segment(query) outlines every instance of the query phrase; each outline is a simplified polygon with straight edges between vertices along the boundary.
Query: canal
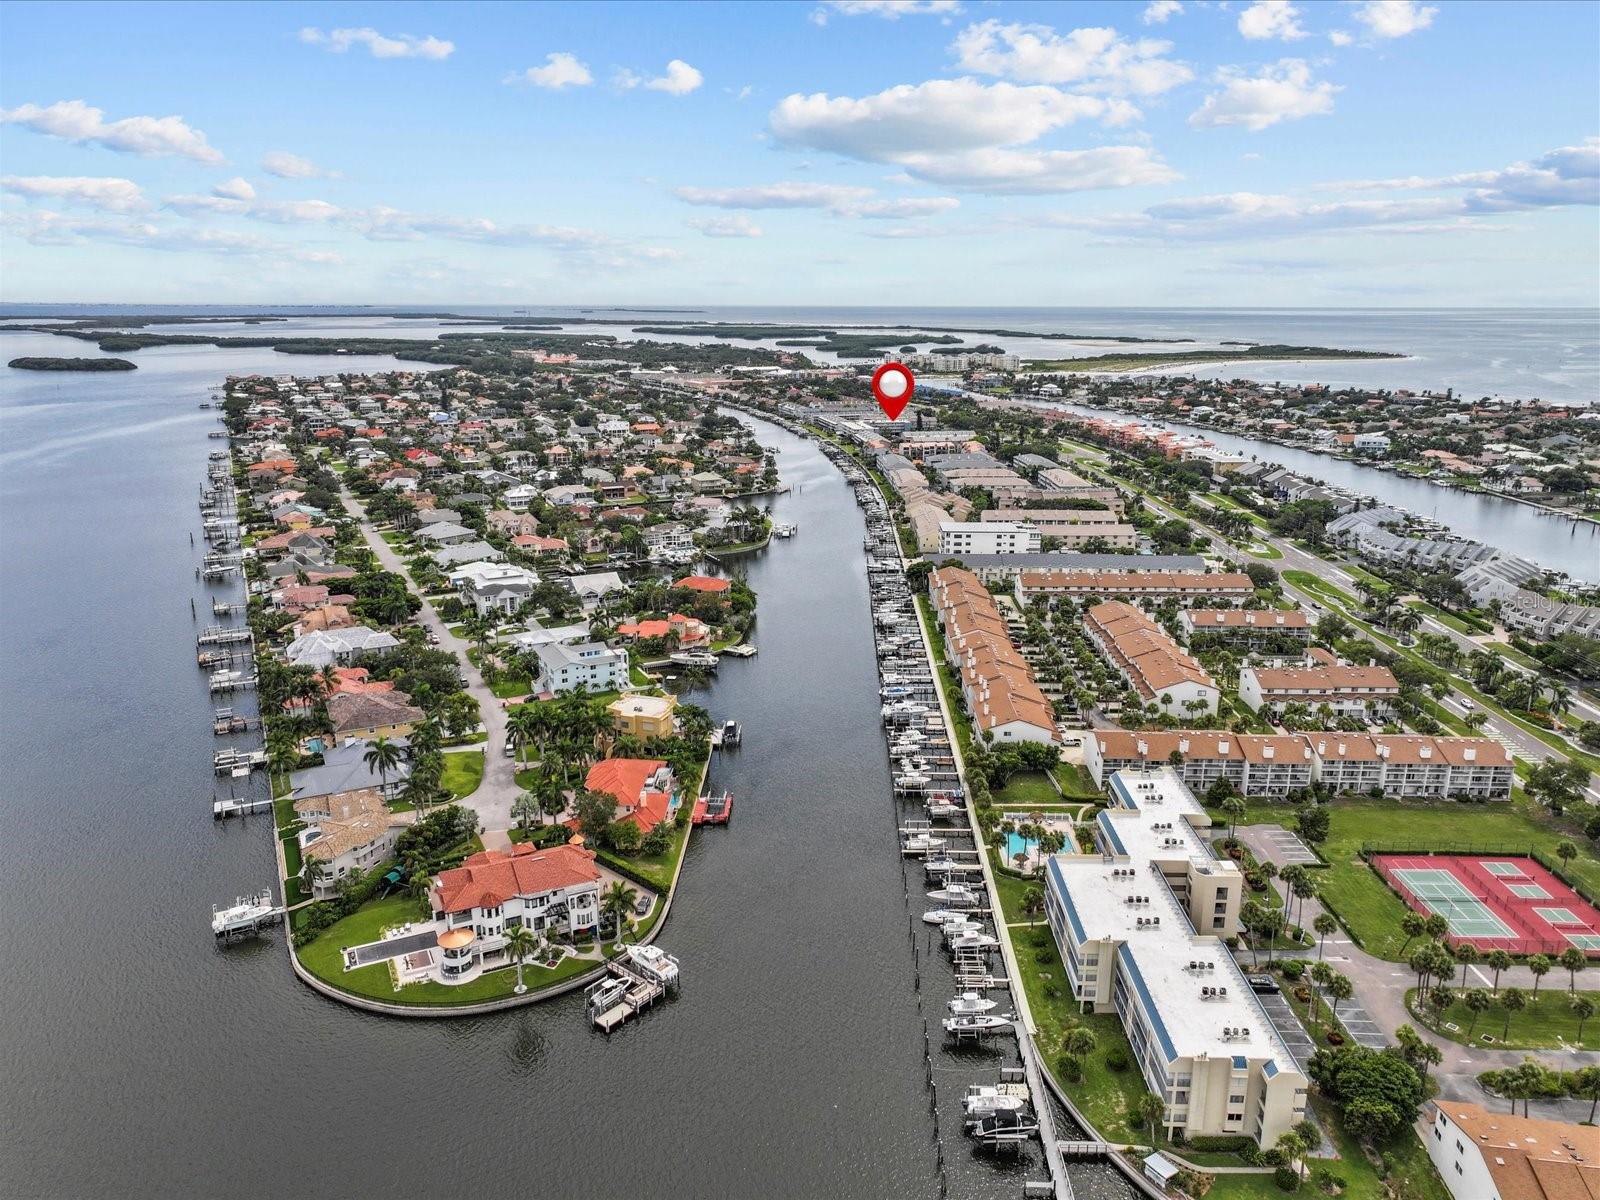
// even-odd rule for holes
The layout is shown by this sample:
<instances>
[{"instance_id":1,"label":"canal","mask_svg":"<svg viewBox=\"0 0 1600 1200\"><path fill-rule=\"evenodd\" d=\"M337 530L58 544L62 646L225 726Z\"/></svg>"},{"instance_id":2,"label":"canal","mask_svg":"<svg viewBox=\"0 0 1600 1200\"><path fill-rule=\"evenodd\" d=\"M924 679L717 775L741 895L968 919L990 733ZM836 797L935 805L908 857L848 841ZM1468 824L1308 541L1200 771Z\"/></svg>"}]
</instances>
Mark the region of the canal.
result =
<instances>
[{"instance_id":1,"label":"canal","mask_svg":"<svg viewBox=\"0 0 1600 1200\"><path fill-rule=\"evenodd\" d=\"M1448 488L1351 461L1195 425L1153 419L1152 423L1180 432L1201 434L1220 448L1278 464L1299 475L1368 496L1444 525L1456 534L1529 559L1546 568L1565 572L1577 580L1600 583L1600 525L1564 518L1501 497ZM1125 414L1073 405L1059 406L1081 415L1103 417Z\"/></svg>"},{"instance_id":2,"label":"canal","mask_svg":"<svg viewBox=\"0 0 1600 1200\"><path fill-rule=\"evenodd\" d=\"M716 761L712 781L738 797L733 825L696 834L662 943L684 961L684 995L606 1040L586 1027L579 996L480 1020L412 1021L369 1016L321 998L292 979L278 938L218 950L206 928L211 906L273 878L270 833L265 822L211 822L209 699L193 661L196 501L215 417L196 408L225 374L285 370L272 351L176 347L143 352L137 373L75 377L0 370L0 771L0 900L6 913L7 953L0 960L0 1033L9 1066L0 1111L8 1136L0 1192L9 1195L331 1196L470 1192L481 1196L936 1196L942 1188L912 941L879 724L858 509L842 479L811 444L763 424L792 490L775 507L801 534L749 559L744 571L760 597L757 658L726 663L701 702L745 724L745 747ZM951 1195L1017 1195L1016 1178L970 1157L944 1169ZM387 369L391 359L295 359L296 373ZM9 335L13 354L37 353L31 335Z\"/></svg>"}]
</instances>

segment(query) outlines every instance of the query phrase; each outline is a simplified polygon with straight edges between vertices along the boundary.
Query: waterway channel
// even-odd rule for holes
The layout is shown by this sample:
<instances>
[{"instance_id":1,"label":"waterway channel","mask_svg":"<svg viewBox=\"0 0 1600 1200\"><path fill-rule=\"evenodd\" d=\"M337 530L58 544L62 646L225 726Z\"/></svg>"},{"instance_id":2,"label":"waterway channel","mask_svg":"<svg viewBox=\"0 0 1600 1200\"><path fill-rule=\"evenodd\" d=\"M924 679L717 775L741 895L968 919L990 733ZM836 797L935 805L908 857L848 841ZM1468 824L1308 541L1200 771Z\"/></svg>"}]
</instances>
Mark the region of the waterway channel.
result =
<instances>
[{"instance_id":1,"label":"waterway channel","mask_svg":"<svg viewBox=\"0 0 1600 1200\"><path fill-rule=\"evenodd\" d=\"M269 351L174 347L140 353L140 371L120 375L0 375L0 890L8 951L0 959L0 1039L8 1064L0 1111L8 1135L0 1193L18 1196L440 1195L881 1197L1018 1195L1019 1177L972 1156L938 1155L902 868L895 851L861 551L862 521L844 481L812 445L763 423L792 491L775 502L778 518L800 524L800 535L750 558L744 570L760 598L757 658L726 663L700 702L745 724L745 748L716 760L711 781L738 797L733 825L696 834L662 943L684 961L684 995L607 1039L587 1028L578 996L483 1019L423 1022L374 1017L323 999L292 979L278 937L218 950L206 928L212 904L269 882L273 869L268 826L258 821L211 822L209 699L194 663L190 597L204 600L189 539L214 416L196 408L226 373L387 369L388 359L284 358ZM1085 1166L1078 1194L1090 1200L1129 1194L1104 1167ZM32 335L10 335L11 354L39 353Z\"/></svg>"},{"instance_id":2,"label":"waterway channel","mask_svg":"<svg viewBox=\"0 0 1600 1200\"><path fill-rule=\"evenodd\" d=\"M1457 534L1530 559L1544 567L1565 572L1580 582L1600 582L1600 524L1573 520L1497 496L1452 489L1355 462L1200 426L1174 422L1150 421L1179 432L1200 434L1223 449L1279 464L1294 473L1391 504L1443 525ZM1058 405L1081 415L1103 417L1122 414L1074 405Z\"/></svg>"}]
</instances>

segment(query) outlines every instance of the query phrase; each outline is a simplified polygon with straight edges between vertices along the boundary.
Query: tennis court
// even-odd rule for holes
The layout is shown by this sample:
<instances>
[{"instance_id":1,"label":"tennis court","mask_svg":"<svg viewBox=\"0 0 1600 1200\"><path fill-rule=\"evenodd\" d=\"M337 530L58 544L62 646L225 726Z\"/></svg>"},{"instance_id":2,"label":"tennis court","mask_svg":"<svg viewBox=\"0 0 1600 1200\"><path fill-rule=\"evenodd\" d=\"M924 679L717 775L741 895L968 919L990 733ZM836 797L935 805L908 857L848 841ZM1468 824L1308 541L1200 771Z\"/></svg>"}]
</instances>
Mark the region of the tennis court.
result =
<instances>
[{"instance_id":1,"label":"tennis court","mask_svg":"<svg viewBox=\"0 0 1600 1200\"><path fill-rule=\"evenodd\" d=\"M1558 955L1569 946L1600 957L1600 911L1533 858L1516 856L1484 856L1442 853L1401 855L1381 854L1370 857L1373 867L1414 911L1446 918L1450 942L1470 942L1482 951L1501 948L1513 953Z\"/></svg>"}]
</instances>

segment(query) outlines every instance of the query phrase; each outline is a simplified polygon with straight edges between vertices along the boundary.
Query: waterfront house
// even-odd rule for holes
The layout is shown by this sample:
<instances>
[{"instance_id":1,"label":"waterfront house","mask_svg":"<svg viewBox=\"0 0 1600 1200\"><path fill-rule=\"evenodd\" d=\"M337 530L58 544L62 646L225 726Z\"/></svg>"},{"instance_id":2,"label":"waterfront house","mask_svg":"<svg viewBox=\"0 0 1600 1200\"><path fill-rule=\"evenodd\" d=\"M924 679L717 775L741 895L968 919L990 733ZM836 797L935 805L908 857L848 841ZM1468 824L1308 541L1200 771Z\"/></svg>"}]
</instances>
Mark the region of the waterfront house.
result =
<instances>
[{"instance_id":1,"label":"waterfront house","mask_svg":"<svg viewBox=\"0 0 1600 1200\"><path fill-rule=\"evenodd\" d=\"M593 852L571 844L539 849L524 842L508 851L486 850L469 856L460 867L438 873L428 896L440 934L432 972L439 983L465 984L486 970L511 963L504 950L507 931L520 925L550 936L571 936L595 933L600 923L599 895L602 878Z\"/></svg>"},{"instance_id":2,"label":"waterfront house","mask_svg":"<svg viewBox=\"0 0 1600 1200\"><path fill-rule=\"evenodd\" d=\"M661 760L625 758L610 758L594 763L587 775L584 788L612 795L617 801L616 821L630 820L645 834L670 817L674 808L675 781L669 764Z\"/></svg>"},{"instance_id":3,"label":"waterfront house","mask_svg":"<svg viewBox=\"0 0 1600 1200\"><path fill-rule=\"evenodd\" d=\"M398 647L400 643L392 634L363 626L355 626L350 628L314 630L292 640L284 652L285 660L295 666L311 666L319 669L332 665L348 665L383 654Z\"/></svg>"},{"instance_id":4,"label":"waterfront house","mask_svg":"<svg viewBox=\"0 0 1600 1200\"><path fill-rule=\"evenodd\" d=\"M711 628L696 618L673 612L667 619L649 619L617 625L617 636L633 641L642 641L658 639L670 639L677 648L693 648L709 645L711 638Z\"/></svg>"},{"instance_id":5,"label":"waterfront house","mask_svg":"<svg viewBox=\"0 0 1600 1200\"><path fill-rule=\"evenodd\" d=\"M572 576L566 581L587 611L591 609L604 597L613 593L628 590L626 586L617 572L599 572Z\"/></svg>"},{"instance_id":6,"label":"waterfront house","mask_svg":"<svg viewBox=\"0 0 1600 1200\"><path fill-rule=\"evenodd\" d=\"M615 730L621 736L629 736L645 740L672 737L676 728L676 697L669 694L662 696L628 694L620 697L608 706Z\"/></svg>"},{"instance_id":7,"label":"waterfront house","mask_svg":"<svg viewBox=\"0 0 1600 1200\"><path fill-rule=\"evenodd\" d=\"M323 750L323 764L291 772L291 796L297 800L359 790L374 790L391 800L400 792L411 773L410 759L404 758L386 773L386 778L366 764L365 756L370 747L366 740L352 740ZM391 737L392 741L405 749L408 742L402 737Z\"/></svg>"},{"instance_id":8,"label":"waterfront house","mask_svg":"<svg viewBox=\"0 0 1600 1200\"><path fill-rule=\"evenodd\" d=\"M365 788L295 799L293 806L297 817L306 824L297 837L303 858L321 862L326 869L313 888L314 899L325 899L337 894L338 886L347 875L367 873L391 856L401 828L376 788Z\"/></svg>"},{"instance_id":9,"label":"waterfront house","mask_svg":"<svg viewBox=\"0 0 1600 1200\"><path fill-rule=\"evenodd\" d=\"M701 575L688 575L674 582L671 588L694 592L701 595L718 597L726 601L731 591L731 581L724 579Z\"/></svg>"},{"instance_id":10,"label":"waterfront house","mask_svg":"<svg viewBox=\"0 0 1600 1200\"><path fill-rule=\"evenodd\" d=\"M372 740L380 736L391 738L408 737L427 714L423 710L411 704L402 692L383 693L339 693L329 698L326 705L330 724L336 740L341 743L351 739Z\"/></svg>"},{"instance_id":11,"label":"waterfront house","mask_svg":"<svg viewBox=\"0 0 1600 1200\"><path fill-rule=\"evenodd\" d=\"M595 641L572 644L551 643L535 647L534 654L538 663L538 670L533 683L534 691L558 695L582 689L592 692L603 692L620 689L628 684L630 668L628 654Z\"/></svg>"}]
</instances>

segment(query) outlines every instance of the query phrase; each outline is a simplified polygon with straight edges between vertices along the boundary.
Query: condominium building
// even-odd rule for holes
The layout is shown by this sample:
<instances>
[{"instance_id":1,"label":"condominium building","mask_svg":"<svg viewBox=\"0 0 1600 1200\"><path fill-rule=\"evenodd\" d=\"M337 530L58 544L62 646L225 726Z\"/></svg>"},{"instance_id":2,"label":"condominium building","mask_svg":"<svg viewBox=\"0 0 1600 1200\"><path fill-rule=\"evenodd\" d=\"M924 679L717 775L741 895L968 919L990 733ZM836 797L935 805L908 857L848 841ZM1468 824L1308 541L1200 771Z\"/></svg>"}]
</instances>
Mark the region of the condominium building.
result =
<instances>
[{"instance_id":1,"label":"condominium building","mask_svg":"<svg viewBox=\"0 0 1600 1200\"><path fill-rule=\"evenodd\" d=\"M1036 595L1062 595L1080 597L1174 598L1181 602L1202 599L1246 600L1254 595L1254 585L1246 574L1222 572L1202 574L1154 571L1120 570L1025 570L1019 575L1016 589L1019 600L1024 602Z\"/></svg>"},{"instance_id":2,"label":"condominium building","mask_svg":"<svg viewBox=\"0 0 1600 1200\"><path fill-rule=\"evenodd\" d=\"M1190 608L1180 612L1178 619L1185 636L1192 639L1197 634L1213 635L1231 643L1254 649L1275 644L1289 639L1302 644L1310 642L1311 623L1306 613L1299 610L1206 609Z\"/></svg>"},{"instance_id":3,"label":"condominium building","mask_svg":"<svg viewBox=\"0 0 1600 1200\"><path fill-rule=\"evenodd\" d=\"M1171 767L1146 772L1122 771L1111 777L1112 808L1100 812L1094 828L1097 854L1056 854L1046 864L1046 912L1079 1008L1119 1015L1145 1084L1167 1104L1162 1120L1169 1136L1247 1136L1266 1148L1305 1116L1308 1083L1221 939L1237 934L1245 879L1237 863L1213 858L1204 832L1211 819Z\"/></svg>"},{"instance_id":4,"label":"condominium building","mask_svg":"<svg viewBox=\"0 0 1600 1200\"><path fill-rule=\"evenodd\" d=\"M1107 548L1135 548L1138 543L1138 532L1133 526L1122 521L1116 513L1106 509L1027 509L1003 508L986 510L981 514L981 524L996 524L1024 522L1036 529L1041 536L1052 538L1069 548L1076 548L1093 541L1103 542Z\"/></svg>"},{"instance_id":5,"label":"condominium building","mask_svg":"<svg viewBox=\"0 0 1600 1200\"><path fill-rule=\"evenodd\" d=\"M1315 761L1308 739L1301 735L1237 734L1223 730L1133 731L1103 729L1094 731L1084 742L1084 764L1100 788L1119 771L1171 764L1188 787L1201 795L1219 779L1226 779L1244 796L1280 797L1308 789L1313 781Z\"/></svg>"},{"instance_id":6,"label":"condominium building","mask_svg":"<svg viewBox=\"0 0 1600 1200\"><path fill-rule=\"evenodd\" d=\"M973 573L949 566L930 573L929 588L935 613L945 638L947 659L957 673L969 713L979 733L996 742L1030 741L1053 742L1057 740L1053 710L1034 679L1031 669L1017 650L992 595Z\"/></svg>"},{"instance_id":7,"label":"condominium building","mask_svg":"<svg viewBox=\"0 0 1600 1200\"><path fill-rule=\"evenodd\" d=\"M1091 607L1083 616L1084 633L1106 659L1114 666L1144 703L1155 703L1167 714L1215 713L1221 693L1208 673L1154 621L1134 606L1120 601L1107 601Z\"/></svg>"},{"instance_id":8,"label":"condominium building","mask_svg":"<svg viewBox=\"0 0 1600 1200\"><path fill-rule=\"evenodd\" d=\"M1370 712L1381 716L1387 713L1391 701L1400 694L1398 682L1389 668L1378 666L1323 665L1305 668L1278 668L1246 667L1240 672L1239 697L1248 707L1257 711L1265 707L1280 708L1294 703L1316 709L1326 706L1339 716L1367 716Z\"/></svg>"},{"instance_id":9,"label":"condominium building","mask_svg":"<svg viewBox=\"0 0 1600 1200\"><path fill-rule=\"evenodd\" d=\"M1318 782L1337 792L1366 793L1376 790L1392 797L1440 797L1467 796L1508 801L1515 780L1513 758L1502 744L1487 738L1404 735L1370 735L1328 732L1305 735L1315 758L1314 775Z\"/></svg>"},{"instance_id":10,"label":"condominium building","mask_svg":"<svg viewBox=\"0 0 1600 1200\"><path fill-rule=\"evenodd\" d=\"M1600 1195L1600 1130L1580 1125L1487 1110L1477 1104L1434 1100L1431 1127L1424 1143L1439 1174L1455 1200L1585 1200Z\"/></svg>"},{"instance_id":11,"label":"condominium building","mask_svg":"<svg viewBox=\"0 0 1600 1200\"><path fill-rule=\"evenodd\" d=\"M996 554L1035 553L1041 550L1041 532L1032 525L1006 522L981 522L942 522L940 528L940 553L957 556L968 553Z\"/></svg>"}]
</instances>

